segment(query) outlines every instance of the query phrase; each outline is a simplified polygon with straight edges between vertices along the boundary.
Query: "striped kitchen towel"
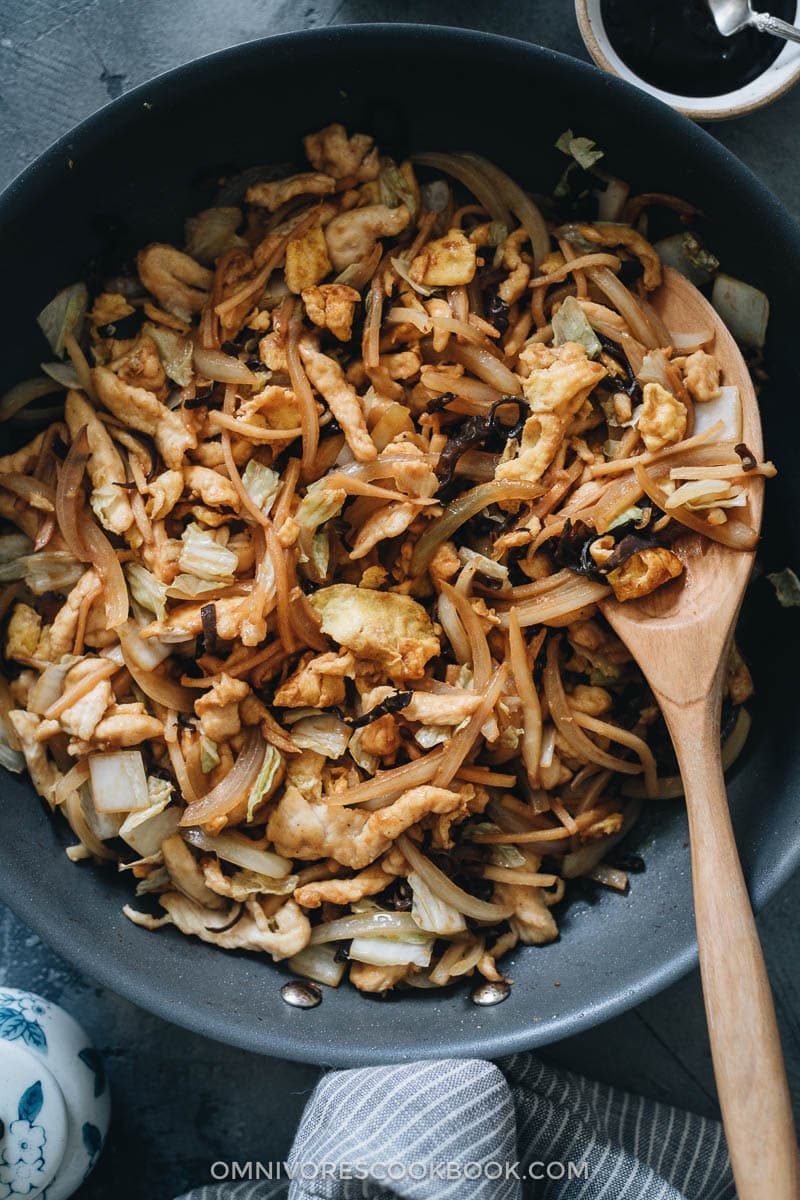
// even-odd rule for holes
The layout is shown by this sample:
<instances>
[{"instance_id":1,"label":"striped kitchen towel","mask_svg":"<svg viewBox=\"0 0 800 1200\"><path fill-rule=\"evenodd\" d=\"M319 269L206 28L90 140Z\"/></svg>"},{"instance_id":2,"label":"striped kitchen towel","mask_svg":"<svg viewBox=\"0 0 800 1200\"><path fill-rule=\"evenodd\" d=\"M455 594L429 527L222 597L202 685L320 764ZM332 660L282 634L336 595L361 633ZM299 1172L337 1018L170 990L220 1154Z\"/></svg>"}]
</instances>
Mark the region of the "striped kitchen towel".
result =
<instances>
[{"instance_id":1,"label":"striped kitchen towel","mask_svg":"<svg viewBox=\"0 0 800 1200\"><path fill-rule=\"evenodd\" d=\"M261 1178L254 1163L250 1181L218 1183L193 1190L179 1200L268 1200L282 1196L296 1200L564 1200L734 1200L735 1195L721 1124L545 1065L529 1054L519 1054L495 1064L478 1060L445 1060L330 1072L320 1080L305 1109L280 1184ZM224 1163L215 1165L217 1179L224 1178Z\"/></svg>"}]
</instances>

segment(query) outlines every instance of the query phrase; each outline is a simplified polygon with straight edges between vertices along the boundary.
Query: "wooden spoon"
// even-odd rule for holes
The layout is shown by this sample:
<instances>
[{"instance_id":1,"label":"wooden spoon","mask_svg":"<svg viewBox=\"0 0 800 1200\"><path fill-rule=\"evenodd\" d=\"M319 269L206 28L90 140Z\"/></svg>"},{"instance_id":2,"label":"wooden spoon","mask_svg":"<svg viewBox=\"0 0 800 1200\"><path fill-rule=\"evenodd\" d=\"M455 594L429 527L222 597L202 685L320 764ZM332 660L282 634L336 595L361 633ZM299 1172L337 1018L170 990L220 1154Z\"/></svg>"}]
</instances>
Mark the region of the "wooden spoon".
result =
<instances>
[{"instance_id":1,"label":"wooden spoon","mask_svg":"<svg viewBox=\"0 0 800 1200\"><path fill-rule=\"evenodd\" d=\"M660 705L674 745L684 785L690 832L692 873L701 976L718 1093L739 1200L796 1200L800 1195L800 1176L791 1105L770 986L732 830L720 757L720 715L728 655L735 624L755 556L689 535L675 546L686 564L682 577L639 601L603 600L600 608L641 667ZM715 329L714 351L723 369L723 382L738 386L743 412L743 440L759 459L763 451L759 410L751 379L734 339L705 298L684 277L669 269L653 303L669 329L682 332ZM747 521L756 529L760 528L764 480L752 480Z\"/></svg>"}]
</instances>

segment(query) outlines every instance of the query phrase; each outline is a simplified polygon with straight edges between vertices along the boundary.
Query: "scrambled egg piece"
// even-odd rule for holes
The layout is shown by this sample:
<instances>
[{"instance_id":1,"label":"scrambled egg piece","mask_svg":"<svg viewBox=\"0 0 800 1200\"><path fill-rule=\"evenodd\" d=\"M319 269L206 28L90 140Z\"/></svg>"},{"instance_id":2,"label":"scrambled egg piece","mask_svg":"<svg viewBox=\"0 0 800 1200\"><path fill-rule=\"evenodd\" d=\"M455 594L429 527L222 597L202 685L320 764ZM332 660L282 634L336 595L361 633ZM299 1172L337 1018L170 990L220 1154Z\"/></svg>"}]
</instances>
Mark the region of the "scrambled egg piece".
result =
<instances>
[{"instance_id":1,"label":"scrambled egg piece","mask_svg":"<svg viewBox=\"0 0 800 1200\"><path fill-rule=\"evenodd\" d=\"M95 298L92 310L88 315L91 324L96 327L101 327L118 322L135 311L121 293L102 292Z\"/></svg>"},{"instance_id":2,"label":"scrambled egg piece","mask_svg":"<svg viewBox=\"0 0 800 1200\"><path fill-rule=\"evenodd\" d=\"M460 229L451 229L446 236L429 242L411 264L408 275L416 282L429 287L466 285L473 280L476 269L476 247L468 239Z\"/></svg>"},{"instance_id":3,"label":"scrambled egg piece","mask_svg":"<svg viewBox=\"0 0 800 1200\"><path fill-rule=\"evenodd\" d=\"M365 258L371 251L378 238L395 235L405 229L410 220L410 212L404 204L392 209L383 204L375 204L343 213L331 220L325 230L328 253L334 268L338 271Z\"/></svg>"},{"instance_id":4,"label":"scrambled egg piece","mask_svg":"<svg viewBox=\"0 0 800 1200\"><path fill-rule=\"evenodd\" d=\"M285 280L290 292L298 294L318 283L331 271L331 263L328 255L325 235L321 226L317 224L302 236L289 242L286 249L285 266Z\"/></svg>"},{"instance_id":5,"label":"scrambled egg piece","mask_svg":"<svg viewBox=\"0 0 800 1200\"><path fill-rule=\"evenodd\" d=\"M565 420L574 415L579 410L590 393L607 374L605 366L588 358L585 347L578 343L568 342L558 347L531 347L519 357L531 370L523 385L523 391L535 414L554 413Z\"/></svg>"},{"instance_id":6,"label":"scrambled egg piece","mask_svg":"<svg viewBox=\"0 0 800 1200\"><path fill-rule=\"evenodd\" d=\"M288 178L271 181L259 182L248 187L245 196L246 203L266 208L272 213L288 201L298 196L308 195L327 196L336 190L335 179L328 174L317 172L298 173Z\"/></svg>"},{"instance_id":7,"label":"scrambled egg piece","mask_svg":"<svg viewBox=\"0 0 800 1200\"><path fill-rule=\"evenodd\" d=\"M306 313L310 320L319 327L328 329L341 342L349 341L352 334L352 324L356 306L361 301L360 293L353 288L343 284L332 283L319 286L307 286L301 291Z\"/></svg>"},{"instance_id":8,"label":"scrambled egg piece","mask_svg":"<svg viewBox=\"0 0 800 1200\"><path fill-rule=\"evenodd\" d=\"M518 453L514 458L500 464L496 471L496 478L534 482L541 478L555 455L562 440L564 432L564 423L558 416L551 414L533 415L526 420Z\"/></svg>"},{"instance_id":9,"label":"scrambled egg piece","mask_svg":"<svg viewBox=\"0 0 800 1200\"><path fill-rule=\"evenodd\" d=\"M427 612L420 604L408 596L382 592L349 584L336 584L319 590L309 597L309 602L320 617L324 633L359 657L379 663L394 682L422 678L427 662L440 653L440 645Z\"/></svg>"},{"instance_id":10,"label":"scrambled egg piece","mask_svg":"<svg viewBox=\"0 0 800 1200\"><path fill-rule=\"evenodd\" d=\"M352 177L358 182L367 182L377 178L379 171L379 161L378 150L370 136L357 133L348 138L345 127L339 123L334 123L317 132L306 136L303 141L306 157L317 170L326 172L337 180Z\"/></svg>"},{"instance_id":11,"label":"scrambled egg piece","mask_svg":"<svg viewBox=\"0 0 800 1200\"><path fill-rule=\"evenodd\" d=\"M638 423L638 428L647 450L652 452L679 441L685 436L687 421L687 410L684 404L658 383L652 382L645 384L643 391L643 404Z\"/></svg>"},{"instance_id":12,"label":"scrambled egg piece","mask_svg":"<svg viewBox=\"0 0 800 1200\"><path fill-rule=\"evenodd\" d=\"M648 594L681 574L684 568L681 559L666 547L653 547L638 552L620 566L610 572L607 577L617 599L621 601L639 598Z\"/></svg>"},{"instance_id":13,"label":"scrambled egg piece","mask_svg":"<svg viewBox=\"0 0 800 1200\"><path fill-rule=\"evenodd\" d=\"M598 717L609 711L614 704L610 693L603 687L577 684L569 696L569 701L571 708L588 715Z\"/></svg>"},{"instance_id":14,"label":"scrambled egg piece","mask_svg":"<svg viewBox=\"0 0 800 1200\"><path fill-rule=\"evenodd\" d=\"M7 628L6 645L5 653L7 658L25 661L29 658L34 656L38 645L42 627L42 619L34 609L26 604L18 603L14 608Z\"/></svg>"},{"instance_id":15,"label":"scrambled egg piece","mask_svg":"<svg viewBox=\"0 0 800 1200\"><path fill-rule=\"evenodd\" d=\"M704 402L717 398L720 393L720 375L718 363L715 357L700 349L686 358L683 364L683 369L686 386L695 401Z\"/></svg>"},{"instance_id":16,"label":"scrambled egg piece","mask_svg":"<svg viewBox=\"0 0 800 1200\"><path fill-rule=\"evenodd\" d=\"M346 696L344 679L346 675L352 674L353 662L352 656L333 653L326 653L316 657L306 656L298 668L276 691L273 703L278 707L305 707L324 708L345 703Z\"/></svg>"}]
</instances>

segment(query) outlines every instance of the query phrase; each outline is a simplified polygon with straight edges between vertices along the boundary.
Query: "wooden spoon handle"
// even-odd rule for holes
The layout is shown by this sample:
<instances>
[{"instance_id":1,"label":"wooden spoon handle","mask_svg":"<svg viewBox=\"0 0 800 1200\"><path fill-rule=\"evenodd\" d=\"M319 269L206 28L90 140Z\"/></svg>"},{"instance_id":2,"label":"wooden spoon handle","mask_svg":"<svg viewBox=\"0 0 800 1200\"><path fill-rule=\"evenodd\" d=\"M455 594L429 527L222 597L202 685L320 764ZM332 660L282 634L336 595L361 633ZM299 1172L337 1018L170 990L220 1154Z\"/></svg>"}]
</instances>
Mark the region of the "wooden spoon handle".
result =
<instances>
[{"instance_id":1,"label":"wooden spoon handle","mask_svg":"<svg viewBox=\"0 0 800 1200\"><path fill-rule=\"evenodd\" d=\"M659 696L674 744L684 784L690 831L692 873L701 976L718 1094L739 1200L799 1200L800 1176L792 1110L772 996L762 952L734 838L720 758L718 687L713 694L685 708Z\"/></svg>"}]
</instances>

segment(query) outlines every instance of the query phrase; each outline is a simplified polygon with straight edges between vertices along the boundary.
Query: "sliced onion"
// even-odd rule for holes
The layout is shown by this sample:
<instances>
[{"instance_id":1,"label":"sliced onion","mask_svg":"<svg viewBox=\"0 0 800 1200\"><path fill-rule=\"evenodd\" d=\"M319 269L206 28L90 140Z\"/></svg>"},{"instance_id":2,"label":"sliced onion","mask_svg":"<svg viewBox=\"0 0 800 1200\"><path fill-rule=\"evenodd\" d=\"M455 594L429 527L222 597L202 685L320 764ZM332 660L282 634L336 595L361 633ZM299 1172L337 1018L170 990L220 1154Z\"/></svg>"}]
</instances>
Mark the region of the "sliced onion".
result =
<instances>
[{"instance_id":1,"label":"sliced onion","mask_svg":"<svg viewBox=\"0 0 800 1200\"><path fill-rule=\"evenodd\" d=\"M462 345L454 345L448 348L448 357L466 367L480 379L499 390L505 396L518 396L521 391L521 383L518 377L491 351L483 347Z\"/></svg>"},{"instance_id":2,"label":"sliced onion","mask_svg":"<svg viewBox=\"0 0 800 1200\"><path fill-rule=\"evenodd\" d=\"M592 871L612 848L624 838L637 821L641 811L641 806L637 801L626 806L621 826L617 832L588 843L565 855L561 864L560 873L565 878L573 878L585 875ZM635 781L638 787L640 781Z\"/></svg>"},{"instance_id":3,"label":"sliced onion","mask_svg":"<svg viewBox=\"0 0 800 1200\"><path fill-rule=\"evenodd\" d=\"M212 836L199 829L187 829L184 835L185 839L196 848L212 853L216 853L220 859L237 866L276 879L284 878L291 872L292 864L291 860L258 846L245 836L233 831L227 831Z\"/></svg>"},{"instance_id":4,"label":"sliced onion","mask_svg":"<svg viewBox=\"0 0 800 1200\"><path fill-rule=\"evenodd\" d=\"M611 301L625 320L635 338L648 348L653 349L659 347L659 341L635 297L629 290L608 268L600 267L587 270L588 276Z\"/></svg>"},{"instance_id":5,"label":"sliced onion","mask_svg":"<svg viewBox=\"0 0 800 1200\"><path fill-rule=\"evenodd\" d=\"M490 181L484 172L465 157L437 152L428 152L412 156L414 162L443 172L458 180L472 193L487 210L494 221L510 228L512 224L511 213L504 201L498 197L498 189L494 181Z\"/></svg>"},{"instance_id":6,"label":"sliced onion","mask_svg":"<svg viewBox=\"0 0 800 1200\"><path fill-rule=\"evenodd\" d=\"M414 870L423 880L435 895L461 913L476 920L494 922L506 919L513 910L510 906L479 900L459 887L419 850L415 843L405 833L397 839L396 844Z\"/></svg>"},{"instance_id":7,"label":"sliced onion","mask_svg":"<svg viewBox=\"0 0 800 1200\"><path fill-rule=\"evenodd\" d=\"M338 986L344 975L347 965L345 959L337 959L338 949L328 942L317 946L309 946L287 960L286 965L292 973L332 987Z\"/></svg>"},{"instance_id":8,"label":"sliced onion","mask_svg":"<svg viewBox=\"0 0 800 1200\"><path fill-rule=\"evenodd\" d=\"M333 806L359 804L374 800L387 800L408 789L428 782L433 776L442 760L442 751L437 749L418 759L391 770L378 772L370 779L361 784L343 791L328 794L323 797L324 803Z\"/></svg>"},{"instance_id":9,"label":"sliced onion","mask_svg":"<svg viewBox=\"0 0 800 1200\"><path fill-rule=\"evenodd\" d=\"M205 378L229 384L238 384L258 387L259 379L242 361L219 350L206 347L197 339L194 345L193 359L196 372Z\"/></svg>"},{"instance_id":10,"label":"sliced onion","mask_svg":"<svg viewBox=\"0 0 800 1200\"><path fill-rule=\"evenodd\" d=\"M259 775L263 762L266 745L258 730L252 728L248 733L244 746L232 768L222 780L204 796L187 807L181 820L181 826L199 825L227 814L248 796Z\"/></svg>"},{"instance_id":11,"label":"sliced onion","mask_svg":"<svg viewBox=\"0 0 800 1200\"><path fill-rule=\"evenodd\" d=\"M59 472L56 493L56 516L61 534L73 556L81 561L87 561L87 550L78 531L78 511L83 499L81 489L89 454L89 443L86 425L73 438L69 451Z\"/></svg>"},{"instance_id":12,"label":"sliced onion","mask_svg":"<svg viewBox=\"0 0 800 1200\"><path fill-rule=\"evenodd\" d=\"M479 706L472 715L468 723L447 745L433 781L434 786L447 787L455 776L480 735L482 728L491 716L504 686L507 670L505 663L494 675Z\"/></svg>"},{"instance_id":13,"label":"sliced onion","mask_svg":"<svg viewBox=\"0 0 800 1200\"><path fill-rule=\"evenodd\" d=\"M463 158L472 163L484 174L495 187L500 198L517 218L528 234L532 245L534 262L536 266L544 260L550 251L551 241L545 222L539 209L518 184L491 161L472 153L466 153Z\"/></svg>"},{"instance_id":14,"label":"sliced onion","mask_svg":"<svg viewBox=\"0 0 800 1200\"><path fill-rule=\"evenodd\" d=\"M641 774L642 764L621 759L603 750L585 734L578 725L566 698L558 664L559 639L554 637L548 643L546 663L543 676L544 690L551 716L559 732L579 758L623 774Z\"/></svg>"},{"instance_id":15,"label":"sliced onion","mask_svg":"<svg viewBox=\"0 0 800 1200\"><path fill-rule=\"evenodd\" d=\"M433 521L416 543L411 560L411 574L416 577L427 568L440 545L452 537L453 533L467 521L489 505L503 502L532 500L543 494L545 490L541 484L524 481L494 480L471 489L455 501L442 516Z\"/></svg>"},{"instance_id":16,"label":"sliced onion","mask_svg":"<svg viewBox=\"0 0 800 1200\"><path fill-rule=\"evenodd\" d=\"M696 516L686 506L670 510L670 516L686 527L714 541L734 549L747 551L756 549L759 538L758 532L743 522L730 516L724 525L715 526L703 519ZM636 478L645 494L660 508L665 511L669 496L643 465L638 463L633 466Z\"/></svg>"},{"instance_id":17,"label":"sliced onion","mask_svg":"<svg viewBox=\"0 0 800 1200\"><path fill-rule=\"evenodd\" d=\"M349 940L355 937L395 938L403 941L411 937L426 940L410 913L405 912L379 912L349 915L317 926L312 930L309 944L313 946L340 940Z\"/></svg>"},{"instance_id":18,"label":"sliced onion","mask_svg":"<svg viewBox=\"0 0 800 1200\"><path fill-rule=\"evenodd\" d=\"M108 539L85 511L79 519L79 535L86 547L86 555L101 575L104 586L103 596L106 614L107 629L114 630L128 620L130 603L125 577L117 555Z\"/></svg>"},{"instance_id":19,"label":"sliced onion","mask_svg":"<svg viewBox=\"0 0 800 1200\"><path fill-rule=\"evenodd\" d=\"M118 630L125 658L125 665L135 684L147 697L166 708L177 712L194 713L194 696L190 690L154 670L145 670L138 665L132 649L133 637L139 637L121 629Z\"/></svg>"},{"instance_id":20,"label":"sliced onion","mask_svg":"<svg viewBox=\"0 0 800 1200\"><path fill-rule=\"evenodd\" d=\"M718 397L694 405L693 435L701 434L721 422L719 435L720 439L737 443L742 439L742 406L738 387L734 385L720 386Z\"/></svg>"},{"instance_id":21,"label":"sliced onion","mask_svg":"<svg viewBox=\"0 0 800 1200\"><path fill-rule=\"evenodd\" d=\"M52 513L55 509L55 490L47 484L33 477L14 472L8 472L0 475L0 485L23 500L31 507L40 511Z\"/></svg>"},{"instance_id":22,"label":"sliced onion","mask_svg":"<svg viewBox=\"0 0 800 1200\"><path fill-rule=\"evenodd\" d=\"M38 378L32 378L18 383L5 392L0 400L0 422L8 420L32 402L46 395L62 390L61 385L50 379Z\"/></svg>"},{"instance_id":23,"label":"sliced onion","mask_svg":"<svg viewBox=\"0 0 800 1200\"><path fill-rule=\"evenodd\" d=\"M304 478L310 478L319 443L319 417L313 392L300 356L299 340L302 329L302 307L297 301L287 301L287 314L286 359L292 389L297 400L302 430L302 470ZM276 316L276 323L280 328L281 322ZM283 306L280 311L284 312Z\"/></svg>"},{"instance_id":24,"label":"sliced onion","mask_svg":"<svg viewBox=\"0 0 800 1200\"><path fill-rule=\"evenodd\" d=\"M745 707L740 707L737 719L733 729L722 746L721 759L723 772L727 772L739 756L745 744L751 728L751 719ZM684 796L684 788L682 778L678 776L663 776L658 779L657 799L674 799ZM623 795L638 799L645 798L644 780L633 779L625 782L622 789Z\"/></svg>"},{"instance_id":25,"label":"sliced onion","mask_svg":"<svg viewBox=\"0 0 800 1200\"><path fill-rule=\"evenodd\" d=\"M518 604L516 610L520 626L524 628L536 624L546 624L559 621L566 616L597 602L610 594L612 589L604 584L574 575L571 580L557 587ZM500 623L502 627L507 628L509 624L509 612L501 614Z\"/></svg>"},{"instance_id":26,"label":"sliced onion","mask_svg":"<svg viewBox=\"0 0 800 1200\"><path fill-rule=\"evenodd\" d=\"M390 260L393 268L399 277L418 294L424 297L429 297L434 294L435 288L426 286L413 279L410 274L408 265L401 258L397 257Z\"/></svg>"}]
</instances>

